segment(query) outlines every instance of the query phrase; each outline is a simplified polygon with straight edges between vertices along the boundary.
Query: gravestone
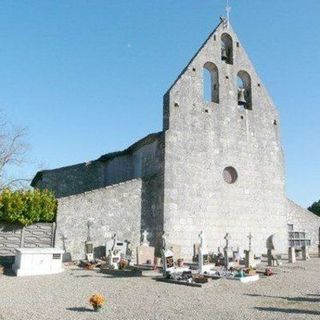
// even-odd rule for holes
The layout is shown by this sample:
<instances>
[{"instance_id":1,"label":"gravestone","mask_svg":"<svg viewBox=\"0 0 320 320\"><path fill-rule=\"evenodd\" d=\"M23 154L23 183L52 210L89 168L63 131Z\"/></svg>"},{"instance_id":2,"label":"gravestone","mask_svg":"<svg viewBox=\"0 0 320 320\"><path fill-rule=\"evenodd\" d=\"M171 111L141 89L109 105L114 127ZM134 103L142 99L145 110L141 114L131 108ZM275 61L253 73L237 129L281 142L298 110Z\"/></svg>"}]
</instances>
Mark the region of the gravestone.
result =
<instances>
[{"instance_id":1,"label":"gravestone","mask_svg":"<svg viewBox=\"0 0 320 320\"><path fill-rule=\"evenodd\" d=\"M108 266L113 269L118 270L119 268L119 263L121 259L121 253L120 251L116 249L117 250L109 250L109 253L107 261L108 261Z\"/></svg>"},{"instance_id":2,"label":"gravestone","mask_svg":"<svg viewBox=\"0 0 320 320\"><path fill-rule=\"evenodd\" d=\"M245 267L248 268L255 268L256 266L254 258L254 255L252 251L246 250L245 251Z\"/></svg>"},{"instance_id":3,"label":"gravestone","mask_svg":"<svg viewBox=\"0 0 320 320\"><path fill-rule=\"evenodd\" d=\"M237 249L234 253L234 257L240 260L243 260L244 258L244 251L241 247L237 247Z\"/></svg>"},{"instance_id":4,"label":"gravestone","mask_svg":"<svg viewBox=\"0 0 320 320\"><path fill-rule=\"evenodd\" d=\"M214 255L214 259L215 265L220 266L224 265L224 256L222 252L221 251L221 247L218 247L218 248L217 252L218 251L216 255Z\"/></svg>"},{"instance_id":5,"label":"gravestone","mask_svg":"<svg viewBox=\"0 0 320 320\"><path fill-rule=\"evenodd\" d=\"M193 246L193 261L198 261L199 251L200 245L199 243L195 243Z\"/></svg>"},{"instance_id":6,"label":"gravestone","mask_svg":"<svg viewBox=\"0 0 320 320\"><path fill-rule=\"evenodd\" d=\"M174 270L174 262L173 253L171 250L167 249L167 241L166 234L167 233L163 232L162 239L162 247L161 251L163 264L163 276L166 277Z\"/></svg>"},{"instance_id":7,"label":"gravestone","mask_svg":"<svg viewBox=\"0 0 320 320\"><path fill-rule=\"evenodd\" d=\"M277 256L276 249L276 245L278 242L278 238L276 234L272 234L267 240L267 254L268 266L280 266L280 264L279 260Z\"/></svg>"},{"instance_id":8,"label":"gravestone","mask_svg":"<svg viewBox=\"0 0 320 320\"><path fill-rule=\"evenodd\" d=\"M291 263L295 263L296 261L296 257L295 248L293 247L289 247L288 250L288 262Z\"/></svg>"},{"instance_id":9,"label":"gravestone","mask_svg":"<svg viewBox=\"0 0 320 320\"><path fill-rule=\"evenodd\" d=\"M181 246L176 244L171 244L170 246L170 250L174 253L173 254L175 260L182 258L181 253Z\"/></svg>"},{"instance_id":10,"label":"gravestone","mask_svg":"<svg viewBox=\"0 0 320 320\"><path fill-rule=\"evenodd\" d=\"M40 275L53 274L63 272L62 258L64 251L60 249L56 248L17 248L16 251L15 262L12 268L17 276L23 276Z\"/></svg>"},{"instance_id":11,"label":"gravestone","mask_svg":"<svg viewBox=\"0 0 320 320\"><path fill-rule=\"evenodd\" d=\"M106 253L108 254L110 250L115 251L113 250L118 250L122 256L123 257L125 257L127 254L127 242L123 241L119 241L117 238L117 234L114 234L112 238L113 239L108 239L106 242Z\"/></svg>"},{"instance_id":12,"label":"gravestone","mask_svg":"<svg viewBox=\"0 0 320 320\"><path fill-rule=\"evenodd\" d=\"M154 263L155 253L155 249L156 248L149 246L142 245L137 247L137 264L139 265L146 264L153 265Z\"/></svg>"},{"instance_id":13,"label":"gravestone","mask_svg":"<svg viewBox=\"0 0 320 320\"><path fill-rule=\"evenodd\" d=\"M151 246L149 246L149 243L147 239L148 232L144 230L143 235L143 239L141 245L137 247L137 264L140 265L147 264L152 265L154 264L155 252L155 248Z\"/></svg>"},{"instance_id":14,"label":"gravestone","mask_svg":"<svg viewBox=\"0 0 320 320\"><path fill-rule=\"evenodd\" d=\"M174 260L173 253L171 250L167 249L168 250L163 251L165 250L162 251L163 259L163 274L165 277L169 274L167 273L172 273L174 270Z\"/></svg>"},{"instance_id":15,"label":"gravestone","mask_svg":"<svg viewBox=\"0 0 320 320\"><path fill-rule=\"evenodd\" d=\"M243 250L239 247L238 246L236 251L233 251L233 260L234 266L240 266L241 262L242 260L243 262Z\"/></svg>"},{"instance_id":16,"label":"gravestone","mask_svg":"<svg viewBox=\"0 0 320 320\"><path fill-rule=\"evenodd\" d=\"M309 250L309 248L305 246L303 247L302 248L302 260L306 261L310 259Z\"/></svg>"},{"instance_id":17,"label":"gravestone","mask_svg":"<svg viewBox=\"0 0 320 320\"><path fill-rule=\"evenodd\" d=\"M203 231L201 231L199 235L200 242L198 259L198 263L199 273L202 274L210 271L209 259L209 255L205 241Z\"/></svg>"}]
</instances>

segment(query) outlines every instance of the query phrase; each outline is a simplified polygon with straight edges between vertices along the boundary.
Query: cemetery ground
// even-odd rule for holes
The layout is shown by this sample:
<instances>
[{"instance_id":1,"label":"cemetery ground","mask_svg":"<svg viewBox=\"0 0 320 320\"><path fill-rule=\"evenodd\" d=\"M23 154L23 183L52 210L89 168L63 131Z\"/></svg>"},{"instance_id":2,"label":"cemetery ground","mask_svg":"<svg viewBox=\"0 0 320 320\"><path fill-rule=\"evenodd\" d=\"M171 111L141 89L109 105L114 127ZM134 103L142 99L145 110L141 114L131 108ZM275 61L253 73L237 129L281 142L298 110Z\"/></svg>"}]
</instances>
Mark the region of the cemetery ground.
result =
<instances>
[{"instance_id":1,"label":"cemetery ground","mask_svg":"<svg viewBox=\"0 0 320 320\"><path fill-rule=\"evenodd\" d=\"M285 263L279 268L272 268L278 274L270 277L263 277L257 282L243 284L238 281L222 279L210 281L205 288L197 288L158 282L154 280L154 275L131 278L114 277L109 275L103 274L96 270L85 270L74 267L68 267L64 273L47 276L15 277L9 274L0 276L1 295L0 312L0 320L33 320L104 319L217 319L221 320L248 319L320 319L320 258L314 258L308 261L299 261L293 265ZM93 312L88 300L93 293L102 293L106 298L106 303L101 313ZM267 264L263 264L260 268L265 268Z\"/></svg>"}]
</instances>

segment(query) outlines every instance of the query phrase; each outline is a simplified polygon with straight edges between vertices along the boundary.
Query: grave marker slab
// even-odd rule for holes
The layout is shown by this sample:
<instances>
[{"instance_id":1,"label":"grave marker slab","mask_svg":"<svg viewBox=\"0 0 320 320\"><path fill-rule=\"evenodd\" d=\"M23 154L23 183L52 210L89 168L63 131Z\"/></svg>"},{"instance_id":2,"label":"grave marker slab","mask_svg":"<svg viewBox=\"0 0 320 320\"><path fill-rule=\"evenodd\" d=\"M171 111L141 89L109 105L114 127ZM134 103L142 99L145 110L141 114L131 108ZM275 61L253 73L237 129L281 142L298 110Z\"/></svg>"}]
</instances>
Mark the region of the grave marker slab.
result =
<instances>
[{"instance_id":1,"label":"grave marker slab","mask_svg":"<svg viewBox=\"0 0 320 320\"><path fill-rule=\"evenodd\" d=\"M289 247L288 250L288 262L291 263L295 263L296 261L296 257L295 248L293 247Z\"/></svg>"},{"instance_id":2,"label":"grave marker slab","mask_svg":"<svg viewBox=\"0 0 320 320\"><path fill-rule=\"evenodd\" d=\"M147 264L153 265L154 264L155 256L155 248L150 246L142 245L137 247L137 263L138 265Z\"/></svg>"}]
</instances>

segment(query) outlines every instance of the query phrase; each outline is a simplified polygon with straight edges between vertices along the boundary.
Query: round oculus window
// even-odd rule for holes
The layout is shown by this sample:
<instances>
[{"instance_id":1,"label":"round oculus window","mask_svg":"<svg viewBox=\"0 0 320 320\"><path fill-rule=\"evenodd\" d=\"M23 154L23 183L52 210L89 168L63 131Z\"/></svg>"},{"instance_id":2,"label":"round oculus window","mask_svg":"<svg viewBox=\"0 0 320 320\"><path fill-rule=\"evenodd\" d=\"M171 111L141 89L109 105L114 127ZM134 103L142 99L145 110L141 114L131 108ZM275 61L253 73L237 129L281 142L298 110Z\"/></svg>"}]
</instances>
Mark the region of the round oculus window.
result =
<instances>
[{"instance_id":1,"label":"round oculus window","mask_svg":"<svg viewBox=\"0 0 320 320\"><path fill-rule=\"evenodd\" d=\"M236 182L238 178L238 174L235 168L231 167L226 167L223 171L223 177L226 183L231 184L235 183Z\"/></svg>"}]
</instances>

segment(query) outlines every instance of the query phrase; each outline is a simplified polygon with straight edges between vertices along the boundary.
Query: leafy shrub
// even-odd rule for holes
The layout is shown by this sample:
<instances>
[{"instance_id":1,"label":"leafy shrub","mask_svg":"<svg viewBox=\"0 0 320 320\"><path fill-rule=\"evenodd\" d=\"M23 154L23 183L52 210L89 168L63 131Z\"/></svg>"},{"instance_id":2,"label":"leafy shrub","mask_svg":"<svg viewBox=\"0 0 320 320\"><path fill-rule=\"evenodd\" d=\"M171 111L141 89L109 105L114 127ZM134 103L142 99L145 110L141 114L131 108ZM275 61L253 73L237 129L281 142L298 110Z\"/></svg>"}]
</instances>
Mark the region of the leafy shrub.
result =
<instances>
[{"instance_id":1,"label":"leafy shrub","mask_svg":"<svg viewBox=\"0 0 320 320\"><path fill-rule=\"evenodd\" d=\"M11 223L18 223L24 225L29 225L38 222L52 222L55 218L57 210L57 201L53 193L47 190L21 190L13 191L5 188L0 194L0 221Z\"/></svg>"}]
</instances>

